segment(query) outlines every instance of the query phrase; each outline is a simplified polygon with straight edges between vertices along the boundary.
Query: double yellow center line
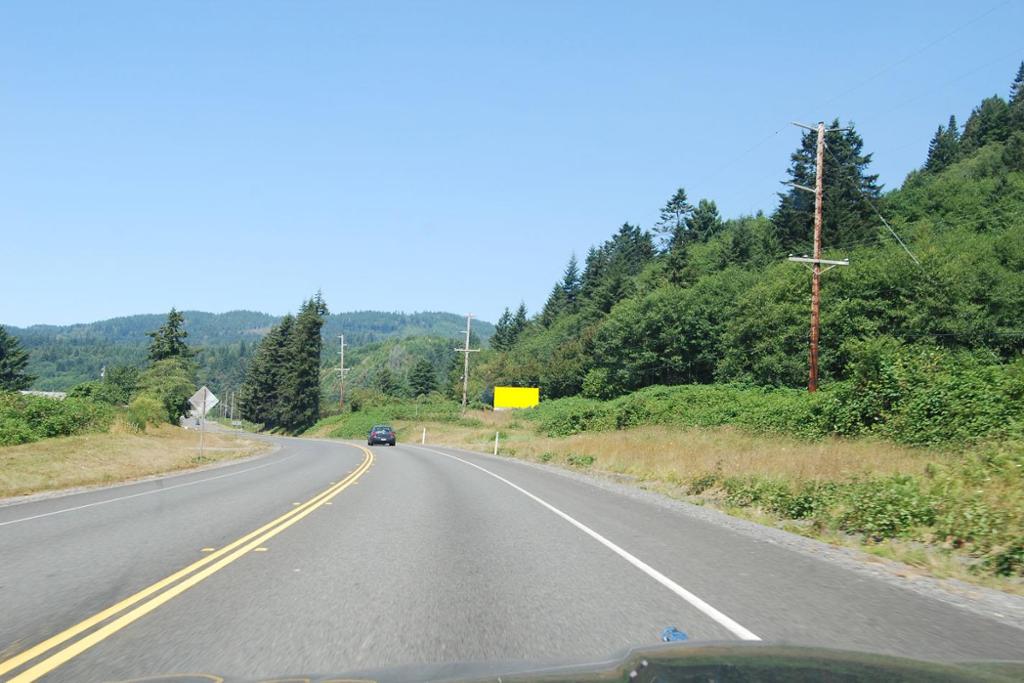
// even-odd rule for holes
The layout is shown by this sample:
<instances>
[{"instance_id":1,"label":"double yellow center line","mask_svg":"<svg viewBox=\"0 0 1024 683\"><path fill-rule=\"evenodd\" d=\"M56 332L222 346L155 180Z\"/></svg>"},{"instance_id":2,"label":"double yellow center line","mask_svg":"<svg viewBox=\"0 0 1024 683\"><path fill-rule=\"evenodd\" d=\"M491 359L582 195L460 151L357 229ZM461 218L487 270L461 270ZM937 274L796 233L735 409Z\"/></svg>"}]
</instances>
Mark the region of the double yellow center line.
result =
<instances>
[{"instance_id":1,"label":"double yellow center line","mask_svg":"<svg viewBox=\"0 0 1024 683\"><path fill-rule=\"evenodd\" d=\"M202 581L299 521L354 483L371 467L374 457L369 449L357 446L365 453L364 459L356 469L343 479L316 496L270 522L209 555L23 652L0 663L0 677L47 653L53 652L43 660L10 679L8 683L25 683L36 680ZM66 642L119 614L120 616L71 644L62 647Z\"/></svg>"}]
</instances>

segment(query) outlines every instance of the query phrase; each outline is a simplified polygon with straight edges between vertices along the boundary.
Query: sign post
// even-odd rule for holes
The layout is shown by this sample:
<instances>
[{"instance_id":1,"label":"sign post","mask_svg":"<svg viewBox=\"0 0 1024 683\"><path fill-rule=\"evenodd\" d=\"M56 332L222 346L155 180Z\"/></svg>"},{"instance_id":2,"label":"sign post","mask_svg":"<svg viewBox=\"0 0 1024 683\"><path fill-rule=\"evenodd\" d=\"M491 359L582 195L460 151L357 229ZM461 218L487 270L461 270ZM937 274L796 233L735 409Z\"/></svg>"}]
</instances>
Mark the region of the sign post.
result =
<instances>
[{"instance_id":1,"label":"sign post","mask_svg":"<svg viewBox=\"0 0 1024 683\"><path fill-rule=\"evenodd\" d=\"M198 417L200 429L199 452L199 457L201 461L204 454L204 445L205 419L208 411L215 407L219 402L219 400L205 385L189 398L189 404L193 407L193 411Z\"/></svg>"}]
</instances>

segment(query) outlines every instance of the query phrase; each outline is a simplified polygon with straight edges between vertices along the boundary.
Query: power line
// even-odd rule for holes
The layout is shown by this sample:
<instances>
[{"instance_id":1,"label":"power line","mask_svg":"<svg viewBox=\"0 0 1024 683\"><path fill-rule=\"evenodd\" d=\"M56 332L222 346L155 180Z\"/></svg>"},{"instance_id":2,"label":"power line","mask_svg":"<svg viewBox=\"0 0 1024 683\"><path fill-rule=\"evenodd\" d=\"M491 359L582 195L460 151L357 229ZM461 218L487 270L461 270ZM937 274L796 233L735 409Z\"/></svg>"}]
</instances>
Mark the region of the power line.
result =
<instances>
[{"instance_id":1,"label":"power line","mask_svg":"<svg viewBox=\"0 0 1024 683\"><path fill-rule=\"evenodd\" d=\"M880 76L905 63L963 29L977 22L991 14L1003 6L1009 4L1010 0L1003 0L979 15L957 26L951 30L927 43L923 46L900 59L885 66L857 84L821 103L822 107L832 103L871 82Z\"/></svg>"},{"instance_id":2,"label":"power line","mask_svg":"<svg viewBox=\"0 0 1024 683\"><path fill-rule=\"evenodd\" d=\"M853 186L857 191L862 199L865 201L906 253L918 266L923 268L921 263L917 257L913 254L899 235L891 226L878 209L874 202L870 199L860 186L857 178L850 178L854 181ZM841 163L832 151L825 145L826 150L832 158L841 172L844 170Z\"/></svg>"}]
</instances>

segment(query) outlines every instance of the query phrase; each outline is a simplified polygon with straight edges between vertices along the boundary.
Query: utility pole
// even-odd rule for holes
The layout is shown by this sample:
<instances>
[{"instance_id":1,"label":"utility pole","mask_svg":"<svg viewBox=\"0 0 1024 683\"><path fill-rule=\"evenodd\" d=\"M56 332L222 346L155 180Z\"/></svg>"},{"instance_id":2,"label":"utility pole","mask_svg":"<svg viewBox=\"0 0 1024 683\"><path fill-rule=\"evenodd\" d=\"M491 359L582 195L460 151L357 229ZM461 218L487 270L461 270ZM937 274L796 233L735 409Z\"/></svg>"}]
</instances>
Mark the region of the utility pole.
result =
<instances>
[{"instance_id":1,"label":"utility pole","mask_svg":"<svg viewBox=\"0 0 1024 683\"><path fill-rule=\"evenodd\" d=\"M340 409L344 409L345 378L344 351L346 345L344 339L344 335L339 335L340 343L340 388L339 405Z\"/></svg>"},{"instance_id":2,"label":"utility pole","mask_svg":"<svg viewBox=\"0 0 1024 683\"><path fill-rule=\"evenodd\" d=\"M805 186L791 183L796 189L815 193L815 201L813 252L813 258L790 256L788 260L798 262L812 264L811 320L810 327L809 368L808 392L817 392L818 380L818 365L820 314L820 278L822 271L821 267L823 263L829 265L826 271L836 266L849 265L848 260L821 260L821 251L823 211L823 187L825 136L826 131L824 122L819 122L816 128L793 122L796 126L817 132L816 167L815 186L813 190ZM834 128L826 132L838 132L848 129Z\"/></svg>"},{"instance_id":3,"label":"utility pole","mask_svg":"<svg viewBox=\"0 0 1024 683\"><path fill-rule=\"evenodd\" d=\"M464 353L463 393L462 391L462 412L466 412L467 404L469 365L469 354L473 352L477 352L481 349L470 349L471 322L473 314L467 314L467 325L465 333L465 342L463 348L456 348L455 351Z\"/></svg>"}]
</instances>

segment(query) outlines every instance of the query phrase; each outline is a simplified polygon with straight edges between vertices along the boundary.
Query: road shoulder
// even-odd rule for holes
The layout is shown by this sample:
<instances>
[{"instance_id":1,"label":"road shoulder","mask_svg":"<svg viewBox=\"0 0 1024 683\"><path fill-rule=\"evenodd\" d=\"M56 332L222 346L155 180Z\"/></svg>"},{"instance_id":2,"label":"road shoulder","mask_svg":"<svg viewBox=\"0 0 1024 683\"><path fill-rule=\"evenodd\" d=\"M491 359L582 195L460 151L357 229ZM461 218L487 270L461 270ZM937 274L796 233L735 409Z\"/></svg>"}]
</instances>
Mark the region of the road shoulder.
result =
<instances>
[{"instance_id":1,"label":"road shoulder","mask_svg":"<svg viewBox=\"0 0 1024 683\"><path fill-rule=\"evenodd\" d=\"M995 620L1018 629L1024 629L1024 598L1000 591L952 579L943 579L924 575L916 568L896 561L878 557L852 548L832 545L826 542L733 516L711 507L697 505L644 488L637 484L626 483L609 475L568 469L552 465L509 457L500 457L455 447L427 444L428 448L441 449L472 458L478 463L513 464L574 480L596 488L675 512L821 561L830 563L931 599L937 600Z\"/></svg>"}]
</instances>

